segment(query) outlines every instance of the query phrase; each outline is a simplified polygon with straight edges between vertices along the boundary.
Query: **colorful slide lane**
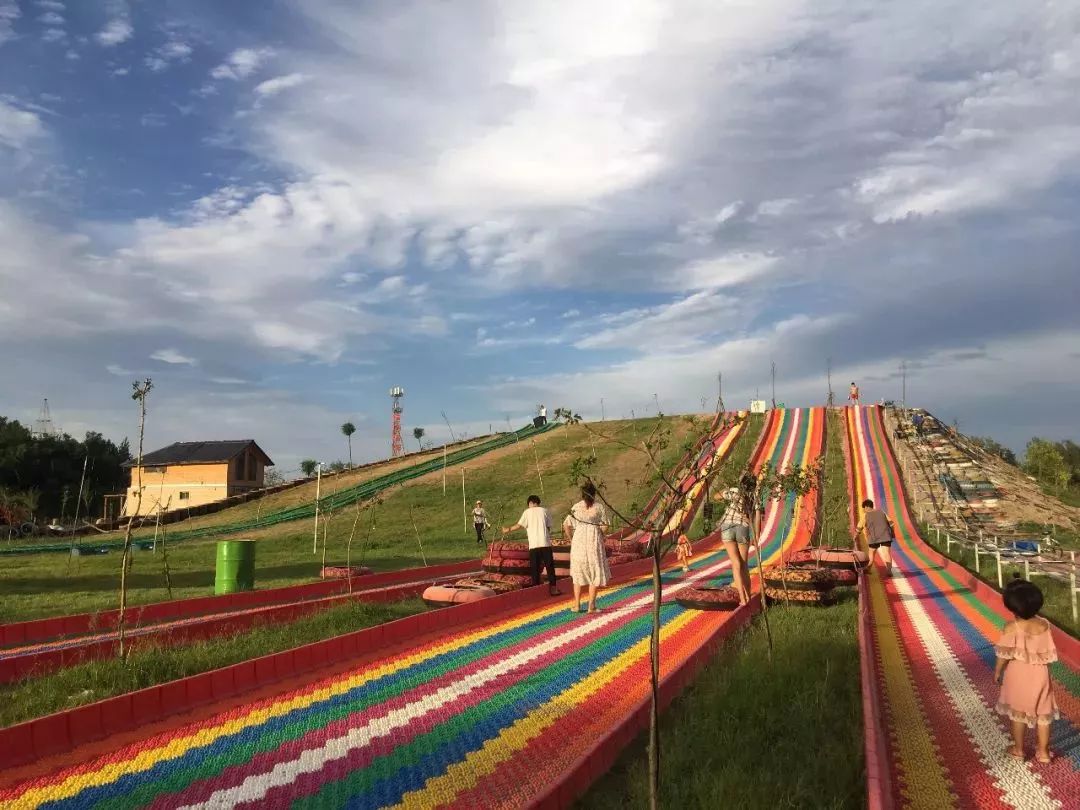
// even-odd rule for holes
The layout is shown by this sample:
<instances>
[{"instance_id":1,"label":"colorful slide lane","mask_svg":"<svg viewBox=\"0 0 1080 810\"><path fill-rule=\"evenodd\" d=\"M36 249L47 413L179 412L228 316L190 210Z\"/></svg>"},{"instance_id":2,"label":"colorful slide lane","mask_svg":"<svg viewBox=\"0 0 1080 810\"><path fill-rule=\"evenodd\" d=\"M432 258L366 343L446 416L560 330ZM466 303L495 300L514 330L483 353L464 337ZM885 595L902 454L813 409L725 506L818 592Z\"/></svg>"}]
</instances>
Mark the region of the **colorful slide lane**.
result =
<instances>
[{"instance_id":1,"label":"colorful slide lane","mask_svg":"<svg viewBox=\"0 0 1080 810\"><path fill-rule=\"evenodd\" d=\"M1057 756L1050 765L1013 759L1004 753L1009 742L1008 725L996 712L997 687L993 682L994 642L1009 617L996 594L939 555L922 540L907 507L901 481L887 437L880 407L846 408L846 417L853 504L869 496L895 518L898 536L893 546L895 573L890 577L876 572L867 579L872 631L865 640L882 712L875 725L885 725L884 750L877 750L873 734L867 738L871 785L880 786L880 795L870 794L870 806L917 808L1023 808L1080 807L1080 673L1062 661L1050 667L1063 719L1053 724L1051 745ZM1070 648L1063 657L1075 662L1074 641L1062 641Z\"/></svg>"},{"instance_id":2,"label":"colorful slide lane","mask_svg":"<svg viewBox=\"0 0 1080 810\"><path fill-rule=\"evenodd\" d=\"M411 578L398 577L396 582L369 586L361 577L352 594L345 592L318 598L301 599L293 596L292 601L273 602L271 594L279 589L284 597L304 586L262 591L269 603L246 608L223 609L219 612L169 620L141 626L132 623L125 632L132 649L145 643L166 644L188 643L238 632L259 625L290 621L352 601L369 602L387 602L418 596L431 584L454 581L462 576L479 572L479 564L472 562L415 569ZM88 661L104 659L117 654L119 633L114 629L0 648L0 684L40 675ZM373 575L369 578L376 581L380 575ZM114 618L110 626L116 628Z\"/></svg>"},{"instance_id":3,"label":"colorful slide lane","mask_svg":"<svg viewBox=\"0 0 1080 810\"><path fill-rule=\"evenodd\" d=\"M93 749L106 755L72 752L61 761L41 763L39 774L0 788L0 807L161 807L279 806L305 804L358 807L483 807L564 806L599 773L580 771L598 747L624 744L630 737L611 738L612 731L640 712L648 691L649 579L644 577L612 587L600 597L601 613L590 615L569 613L565 600L499 618L483 628L455 632L411 646L398 654L188 723L110 750L107 741ZM662 675L676 674L731 621L744 620L748 614L688 611L670 600L687 584L728 582L726 554L714 551L698 555L689 574L667 569L661 617ZM821 452L823 417L818 410L780 413L762 456L780 462L811 458ZM778 560L785 549L808 541L802 522L779 515L761 546L767 564Z\"/></svg>"}]
</instances>

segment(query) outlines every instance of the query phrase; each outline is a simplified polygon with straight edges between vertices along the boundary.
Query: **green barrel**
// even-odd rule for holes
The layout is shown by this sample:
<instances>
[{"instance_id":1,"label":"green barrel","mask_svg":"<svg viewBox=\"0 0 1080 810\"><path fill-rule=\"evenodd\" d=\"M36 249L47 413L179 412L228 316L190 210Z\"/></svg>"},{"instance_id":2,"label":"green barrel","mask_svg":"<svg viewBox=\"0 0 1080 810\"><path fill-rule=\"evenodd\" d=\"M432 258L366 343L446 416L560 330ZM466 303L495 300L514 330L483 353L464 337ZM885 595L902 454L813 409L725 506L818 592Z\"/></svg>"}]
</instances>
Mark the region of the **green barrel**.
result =
<instances>
[{"instance_id":1,"label":"green barrel","mask_svg":"<svg viewBox=\"0 0 1080 810\"><path fill-rule=\"evenodd\" d=\"M217 550L215 591L217 595L253 590L255 575L255 550L256 542L252 540L228 540L217 542Z\"/></svg>"}]
</instances>

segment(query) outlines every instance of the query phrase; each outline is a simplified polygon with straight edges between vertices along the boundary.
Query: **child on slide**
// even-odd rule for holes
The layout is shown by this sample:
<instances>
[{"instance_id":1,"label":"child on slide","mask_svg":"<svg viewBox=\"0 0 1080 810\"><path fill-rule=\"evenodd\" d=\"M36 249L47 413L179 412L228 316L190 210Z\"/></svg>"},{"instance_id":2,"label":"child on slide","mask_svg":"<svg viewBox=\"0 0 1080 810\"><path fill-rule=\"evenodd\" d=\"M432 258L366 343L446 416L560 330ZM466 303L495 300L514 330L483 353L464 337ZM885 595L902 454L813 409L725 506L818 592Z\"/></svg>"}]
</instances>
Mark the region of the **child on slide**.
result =
<instances>
[{"instance_id":1,"label":"child on slide","mask_svg":"<svg viewBox=\"0 0 1080 810\"><path fill-rule=\"evenodd\" d=\"M996 657L995 680L1002 685L996 711L1010 718L1013 743L1005 752L1016 759L1024 759L1024 729L1036 729L1036 761L1048 764L1052 758L1049 750L1050 724L1059 717L1047 666L1058 659L1048 621L1037 615L1043 604L1043 595L1038 586L1017 576L1006 587L1002 597L1005 605L1013 614L1016 620L1007 624L995 646Z\"/></svg>"},{"instance_id":2,"label":"child on slide","mask_svg":"<svg viewBox=\"0 0 1080 810\"><path fill-rule=\"evenodd\" d=\"M686 534L680 534L677 541L676 552L678 561L681 565L684 572L689 572L689 560L693 553L691 544Z\"/></svg>"}]
</instances>

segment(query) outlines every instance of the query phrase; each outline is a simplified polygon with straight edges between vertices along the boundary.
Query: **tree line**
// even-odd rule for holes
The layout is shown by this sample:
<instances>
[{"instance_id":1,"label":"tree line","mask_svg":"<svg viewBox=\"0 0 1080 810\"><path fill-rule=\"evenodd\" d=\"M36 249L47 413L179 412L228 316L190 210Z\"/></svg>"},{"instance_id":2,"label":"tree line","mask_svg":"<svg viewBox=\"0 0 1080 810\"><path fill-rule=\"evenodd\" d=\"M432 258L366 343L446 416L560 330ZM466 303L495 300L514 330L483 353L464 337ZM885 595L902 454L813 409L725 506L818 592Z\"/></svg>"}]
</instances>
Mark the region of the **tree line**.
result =
<instances>
[{"instance_id":1,"label":"tree line","mask_svg":"<svg viewBox=\"0 0 1080 810\"><path fill-rule=\"evenodd\" d=\"M1021 468L1024 472L1033 477L1042 485L1052 490L1061 492L1074 488L1080 488L1080 445L1070 440L1052 441L1037 437L1032 438L1027 444L1022 459L1018 459L1015 453L992 438L986 437L973 437L972 441L988 452L1001 458L1008 463Z\"/></svg>"},{"instance_id":2,"label":"tree line","mask_svg":"<svg viewBox=\"0 0 1080 810\"><path fill-rule=\"evenodd\" d=\"M85 460L86 478L79 513L84 516L100 513L102 495L124 491L127 485L127 472L121 465L131 458L127 439L117 444L95 432L87 432L81 441L67 434L34 438L30 429L16 420L0 416L0 523L29 520L63 519L74 516Z\"/></svg>"}]
</instances>

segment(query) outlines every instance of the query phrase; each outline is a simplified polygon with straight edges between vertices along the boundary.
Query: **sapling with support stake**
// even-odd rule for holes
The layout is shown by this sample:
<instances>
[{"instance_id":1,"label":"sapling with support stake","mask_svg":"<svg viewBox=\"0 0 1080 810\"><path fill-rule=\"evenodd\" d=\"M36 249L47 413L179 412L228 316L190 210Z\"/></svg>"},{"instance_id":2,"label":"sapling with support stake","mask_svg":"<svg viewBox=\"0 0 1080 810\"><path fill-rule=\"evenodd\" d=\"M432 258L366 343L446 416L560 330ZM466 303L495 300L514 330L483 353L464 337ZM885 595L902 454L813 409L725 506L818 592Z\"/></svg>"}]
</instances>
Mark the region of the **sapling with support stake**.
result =
<instances>
[{"instance_id":1,"label":"sapling with support stake","mask_svg":"<svg viewBox=\"0 0 1080 810\"><path fill-rule=\"evenodd\" d=\"M650 679L651 695L648 755L650 807L654 810L659 807L660 763L659 709L660 665L660 612L663 595L661 560L673 548L685 524L693 518L694 506L680 490L677 482L661 465L660 456L672 441L672 432L662 413L658 414L653 428L642 441L627 442L616 435L608 435L585 423L569 409L561 408L555 410L555 417L570 424L579 424L602 439L641 454L649 471L664 493L659 507L646 516L636 518L624 514L607 499L605 482L591 475L597 459L592 455L576 459L571 466L571 484L578 486L591 484L596 490L598 500L628 527L651 535L650 550L652 558L652 624L650 636ZM782 473L767 467L760 478L755 497L761 496L778 500L793 492L803 494L812 486L813 472L792 464ZM692 464L696 453L715 435L734 426L742 417L725 416L719 411L714 421L686 416L692 432L684 446ZM726 461L714 459L697 473L704 490L724 470ZM681 512L683 520L670 531L664 531ZM759 571L761 563L761 553L758 547ZM754 545L760 541L755 532Z\"/></svg>"},{"instance_id":2,"label":"sapling with support stake","mask_svg":"<svg viewBox=\"0 0 1080 810\"><path fill-rule=\"evenodd\" d=\"M141 511L142 499L142 462L146 412L146 399L153 386L151 378L147 377L143 382L132 382L132 399L139 404L139 432L138 451L136 461L137 479L136 502L135 510L130 516L126 526L123 548L121 571L120 600L118 615L118 649L120 658L125 661L128 650L125 645L125 622L126 616L128 571L131 561L131 536L134 523Z\"/></svg>"}]
</instances>

